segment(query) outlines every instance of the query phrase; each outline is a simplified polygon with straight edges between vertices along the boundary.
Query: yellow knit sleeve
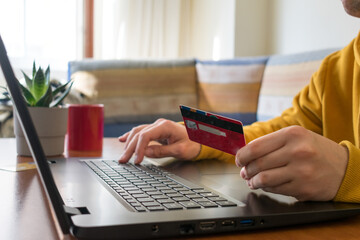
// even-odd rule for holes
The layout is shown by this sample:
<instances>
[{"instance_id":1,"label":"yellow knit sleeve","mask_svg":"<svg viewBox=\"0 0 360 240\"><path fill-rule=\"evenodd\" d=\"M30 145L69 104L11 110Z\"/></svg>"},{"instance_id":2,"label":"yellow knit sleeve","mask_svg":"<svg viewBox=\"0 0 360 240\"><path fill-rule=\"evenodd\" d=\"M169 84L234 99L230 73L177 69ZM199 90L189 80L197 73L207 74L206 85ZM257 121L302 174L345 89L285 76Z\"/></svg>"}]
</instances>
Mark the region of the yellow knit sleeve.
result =
<instances>
[{"instance_id":1,"label":"yellow knit sleeve","mask_svg":"<svg viewBox=\"0 0 360 240\"><path fill-rule=\"evenodd\" d=\"M342 141L340 144L347 147L349 154L349 158L347 167L345 175L341 185L334 200L334 201L349 202L354 202L359 203L360 201L360 149L354 146L351 142L347 141Z\"/></svg>"},{"instance_id":2,"label":"yellow knit sleeve","mask_svg":"<svg viewBox=\"0 0 360 240\"><path fill-rule=\"evenodd\" d=\"M195 160L210 159L218 159L218 160L227 162L231 163L235 163L235 156L221 151L215 149L204 145L201 145L201 150L199 154L196 158Z\"/></svg>"}]
</instances>

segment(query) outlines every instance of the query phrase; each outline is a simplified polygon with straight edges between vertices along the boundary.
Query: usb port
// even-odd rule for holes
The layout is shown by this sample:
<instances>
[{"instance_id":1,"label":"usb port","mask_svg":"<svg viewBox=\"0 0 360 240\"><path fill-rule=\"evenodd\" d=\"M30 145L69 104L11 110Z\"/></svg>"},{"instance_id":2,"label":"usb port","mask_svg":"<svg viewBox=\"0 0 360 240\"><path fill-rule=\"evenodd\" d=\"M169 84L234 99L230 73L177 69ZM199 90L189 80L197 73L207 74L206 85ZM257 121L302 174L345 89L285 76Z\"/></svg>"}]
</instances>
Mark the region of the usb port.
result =
<instances>
[{"instance_id":1,"label":"usb port","mask_svg":"<svg viewBox=\"0 0 360 240\"><path fill-rule=\"evenodd\" d=\"M225 220L221 222L221 226L225 228L234 228L236 227L236 223L235 220Z\"/></svg>"},{"instance_id":2,"label":"usb port","mask_svg":"<svg viewBox=\"0 0 360 240\"><path fill-rule=\"evenodd\" d=\"M240 226L242 227L253 226L254 224L254 220L250 219L243 219L245 220L240 220Z\"/></svg>"},{"instance_id":3,"label":"usb port","mask_svg":"<svg viewBox=\"0 0 360 240\"><path fill-rule=\"evenodd\" d=\"M215 229L216 225L216 222L214 221L209 221L207 222L200 222L200 225L199 226L201 230L206 231L212 230Z\"/></svg>"}]
</instances>

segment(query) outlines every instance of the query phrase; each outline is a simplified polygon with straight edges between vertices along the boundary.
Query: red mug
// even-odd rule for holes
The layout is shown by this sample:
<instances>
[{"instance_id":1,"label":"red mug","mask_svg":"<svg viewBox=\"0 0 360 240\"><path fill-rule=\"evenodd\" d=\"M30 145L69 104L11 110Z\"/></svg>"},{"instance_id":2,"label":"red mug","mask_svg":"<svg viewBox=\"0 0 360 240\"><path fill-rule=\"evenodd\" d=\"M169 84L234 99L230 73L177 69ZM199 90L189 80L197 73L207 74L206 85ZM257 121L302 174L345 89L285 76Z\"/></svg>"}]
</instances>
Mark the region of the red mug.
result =
<instances>
[{"instance_id":1,"label":"red mug","mask_svg":"<svg viewBox=\"0 0 360 240\"><path fill-rule=\"evenodd\" d=\"M74 152L102 152L103 143L104 123L104 106L101 104L68 104L68 124L66 137L66 141L67 149L69 153Z\"/></svg>"}]
</instances>

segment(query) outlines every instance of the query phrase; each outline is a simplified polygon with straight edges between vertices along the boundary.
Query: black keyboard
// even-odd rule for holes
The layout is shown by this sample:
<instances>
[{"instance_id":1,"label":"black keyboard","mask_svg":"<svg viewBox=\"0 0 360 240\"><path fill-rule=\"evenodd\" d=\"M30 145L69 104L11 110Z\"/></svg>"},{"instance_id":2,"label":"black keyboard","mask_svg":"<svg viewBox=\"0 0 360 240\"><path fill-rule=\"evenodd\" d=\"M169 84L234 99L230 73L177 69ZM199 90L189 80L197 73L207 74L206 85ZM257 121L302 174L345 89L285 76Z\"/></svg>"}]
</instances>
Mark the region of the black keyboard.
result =
<instances>
[{"instance_id":1,"label":"black keyboard","mask_svg":"<svg viewBox=\"0 0 360 240\"><path fill-rule=\"evenodd\" d=\"M98 176L130 205L134 210L139 212L177 210L186 209L212 208L223 207L231 207L238 205L226 198L177 176L152 165L148 165L120 164L116 161L112 160L103 160L101 161L84 161Z\"/></svg>"}]
</instances>

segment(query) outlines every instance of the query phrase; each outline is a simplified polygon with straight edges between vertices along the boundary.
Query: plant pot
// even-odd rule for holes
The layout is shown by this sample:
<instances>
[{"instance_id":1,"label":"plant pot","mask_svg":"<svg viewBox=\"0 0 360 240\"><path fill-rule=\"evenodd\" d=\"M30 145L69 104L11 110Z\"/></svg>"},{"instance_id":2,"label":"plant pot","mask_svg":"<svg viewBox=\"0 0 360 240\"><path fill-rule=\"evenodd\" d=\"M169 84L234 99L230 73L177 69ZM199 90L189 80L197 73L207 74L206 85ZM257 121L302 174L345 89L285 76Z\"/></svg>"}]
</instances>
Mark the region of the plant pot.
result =
<instances>
[{"instance_id":1,"label":"plant pot","mask_svg":"<svg viewBox=\"0 0 360 240\"><path fill-rule=\"evenodd\" d=\"M64 142L67 129L68 113L68 108L58 108L36 107L28 107L29 111L37 133L46 156L56 156L64 154ZM18 119L17 114L14 114L14 130L16 139L17 151L18 155L25 156L32 156L30 151L23 132Z\"/></svg>"}]
</instances>

